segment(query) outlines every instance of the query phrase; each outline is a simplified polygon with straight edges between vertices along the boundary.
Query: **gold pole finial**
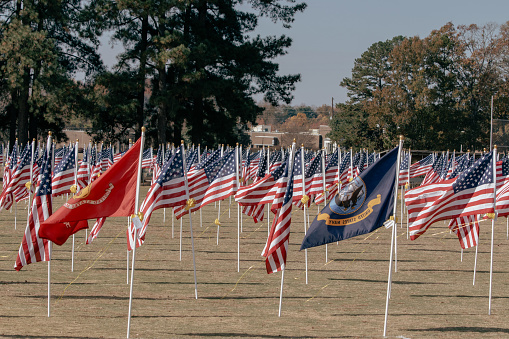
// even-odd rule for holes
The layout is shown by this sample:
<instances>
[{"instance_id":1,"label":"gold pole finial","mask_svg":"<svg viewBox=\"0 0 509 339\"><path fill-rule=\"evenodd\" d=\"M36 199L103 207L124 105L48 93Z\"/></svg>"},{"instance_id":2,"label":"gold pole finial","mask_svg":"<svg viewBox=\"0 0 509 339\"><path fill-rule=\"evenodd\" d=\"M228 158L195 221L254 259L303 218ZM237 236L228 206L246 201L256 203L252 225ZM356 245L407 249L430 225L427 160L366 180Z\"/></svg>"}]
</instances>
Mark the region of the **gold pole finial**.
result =
<instances>
[{"instance_id":1,"label":"gold pole finial","mask_svg":"<svg viewBox=\"0 0 509 339\"><path fill-rule=\"evenodd\" d=\"M51 133L53 132L49 131L48 134L50 136L53 134Z\"/></svg>"},{"instance_id":2,"label":"gold pole finial","mask_svg":"<svg viewBox=\"0 0 509 339\"><path fill-rule=\"evenodd\" d=\"M141 128L142 133L145 133L146 129L144 126Z\"/></svg>"}]
</instances>

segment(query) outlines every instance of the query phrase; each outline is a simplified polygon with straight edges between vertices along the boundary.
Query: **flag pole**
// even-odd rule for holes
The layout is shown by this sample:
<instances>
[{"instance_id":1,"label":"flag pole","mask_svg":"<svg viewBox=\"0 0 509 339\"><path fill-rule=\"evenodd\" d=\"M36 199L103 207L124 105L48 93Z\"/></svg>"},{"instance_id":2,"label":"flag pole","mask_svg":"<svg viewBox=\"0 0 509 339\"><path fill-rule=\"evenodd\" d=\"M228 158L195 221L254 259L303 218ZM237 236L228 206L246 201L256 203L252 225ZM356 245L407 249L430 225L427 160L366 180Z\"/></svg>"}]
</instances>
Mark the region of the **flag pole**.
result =
<instances>
[{"instance_id":1,"label":"flag pole","mask_svg":"<svg viewBox=\"0 0 509 339\"><path fill-rule=\"evenodd\" d=\"M129 310L128 315L127 338L129 338L130 332L132 305L133 283L134 276L135 262L136 247L137 243L138 231L137 227L134 227L134 245L132 251L131 277L130 282ZM138 166L136 188L135 204L134 215L137 216L138 212L139 204L138 199L140 191L140 185L142 168L143 150L145 134L145 127L142 127L141 139L140 146L140 152L138 160Z\"/></svg>"},{"instance_id":2,"label":"flag pole","mask_svg":"<svg viewBox=\"0 0 509 339\"><path fill-rule=\"evenodd\" d=\"M280 296L278 317L281 317L282 302L283 292L284 276L286 265L286 263L283 264L281 279ZM294 157L295 143L295 139L294 139L291 150L290 155L290 164L289 162L290 168L288 174L293 176ZM276 212L275 218L277 218L277 214ZM291 181L291 178L287 179Z\"/></svg>"},{"instance_id":3,"label":"flag pole","mask_svg":"<svg viewBox=\"0 0 509 339\"><path fill-rule=\"evenodd\" d=\"M78 167L77 169L78 163L78 151L79 141L77 138L75 146L75 169L74 178L75 178L74 182L74 186L71 186L71 193L76 193L78 189L77 177L77 173ZM74 261L75 241L75 236L73 233L72 240L72 252L71 257L72 255L71 266L71 272L74 272Z\"/></svg>"},{"instance_id":4,"label":"flag pole","mask_svg":"<svg viewBox=\"0 0 509 339\"><path fill-rule=\"evenodd\" d=\"M391 245L390 254L389 267L388 280L386 300L385 317L384 322L384 327L383 336L385 337L387 332L387 328L388 312L390 295L391 291L392 277L392 264L395 244L396 232L396 227L397 225L396 220L393 220L392 229ZM395 219L396 212L397 206L397 196L399 176L400 158L401 154L401 150L403 143L403 136L400 136L397 161L396 164L396 177L394 189L394 196L393 219Z\"/></svg>"},{"instance_id":5,"label":"flag pole","mask_svg":"<svg viewBox=\"0 0 509 339\"><path fill-rule=\"evenodd\" d=\"M218 205L218 210L217 225L217 232L216 245L218 245L219 239L220 221L221 202L221 201L222 200L219 200ZM222 159L223 156L223 150L224 144L221 145L221 150L220 155Z\"/></svg>"},{"instance_id":6,"label":"flag pole","mask_svg":"<svg viewBox=\"0 0 509 339\"><path fill-rule=\"evenodd\" d=\"M325 148L323 148L322 151L322 159L321 163L322 167L322 183L323 189L324 201L325 207L327 204L327 196L326 185L325 162L325 158L327 154L327 152ZM328 244L325 244L325 261L327 264L328 260Z\"/></svg>"},{"instance_id":7,"label":"flag pole","mask_svg":"<svg viewBox=\"0 0 509 339\"><path fill-rule=\"evenodd\" d=\"M306 189L305 191L306 186L305 175L305 165L304 150L304 146L305 145L301 144L301 164L302 186L302 200L304 208L303 212L304 214L304 233L306 236L307 230L306 216L307 202L309 198L306 194ZM308 284L308 253L306 248L305 250L305 276L306 284Z\"/></svg>"},{"instance_id":8,"label":"flag pole","mask_svg":"<svg viewBox=\"0 0 509 339\"><path fill-rule=\"evenodd\" d=\"M491 248L490 271L490 275L489 296L489 306L488 315L491 315L492 290L493 270L494 243L494 225L497 218L496 205L496 173L497 151L497 147L498 146L494 145L493 150L493 157L492 161L494 192L494 196L493 205L494 211L492 220L491 235ZM493 102L493 96L492 98L492 104Z\"/></svg>"},{"instance_id":9,"label":"flag pole","mask_svg":"<svg viewBox=\"0 0 509 339\"><path fill-rule=\"evenodd\" d=\"M184 179L186 196L187 199L186 208L189 207L189 211L190 231L192 249L193 263L194 274L195 292L195 299L198 299L197 292L197 284L196 267L195 254L194 243L192 223L192 217L191 208L194 203L194 199L190 199L189 192L187 176L186 169L187 168L185 160L185 151L184 142L182 139L181 145L183 164ZM182 222L182 217L180 219Z\"/></svg>"},{"instance_id":10,"label":"flag pole","mask_svg":"<svg viewBox=\"0 0 509 339\"><path fill-rule=\"evenodd\" d=\"M238 272L240 272L240 206L237 202L237 253L238 251L237 260ZM236 188L237 193L240 185L239 176L239 145L237 142L235 152L235 162L236 184ZM230 198L231 200L231 196L230 194Z\"/></svg>"}]
</instances>

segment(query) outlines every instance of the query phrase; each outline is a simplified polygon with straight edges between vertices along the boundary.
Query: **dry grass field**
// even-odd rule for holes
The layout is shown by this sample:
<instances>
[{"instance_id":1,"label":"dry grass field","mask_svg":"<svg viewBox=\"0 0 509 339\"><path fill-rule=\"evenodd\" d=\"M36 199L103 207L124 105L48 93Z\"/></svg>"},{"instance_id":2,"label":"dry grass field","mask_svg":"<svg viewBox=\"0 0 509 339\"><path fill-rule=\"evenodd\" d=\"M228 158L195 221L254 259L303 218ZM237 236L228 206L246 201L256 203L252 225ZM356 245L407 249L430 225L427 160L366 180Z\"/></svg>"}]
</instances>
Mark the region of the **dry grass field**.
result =
<instances>
[{"instance_id":1,"label":"dry grass field","mask_svg":"<svg viewBox=\"0 0 509 339\"><path fill-rule=\"evenodd\" d=\"M278 308L281 273L266 275L264 259L260 256L267 237L267 223L256 224L244 217L240 251L240 272L237 272L237 208L232 206L230 219L224 201L222 210L219 245L216 245L216 210L212 204L203 210L203 226L199 224L199 213L193 214L198 286L198 299L194 299L194 284L189 219L185 216L183 226L182 261L179 260L180 222L175 221L173 238L169 209L163 224L163 210L156 211L151 220L145 244L136 252L131 338L227 338L231 337L264 338L382 338L383 332L390 240L390 230L382 228L374 233L329 245L327 263L324 246L309 250L309 284L305 284L304 253L298 251L303 237L302 211L293 209L289 253L284 285L282 316L278 318ZM129 295L126 274L126 218L109 218L98 237L91 245L85 245L85 232L76 233L75 267L71 273L71 240L60 247L54 245L51 282L51 317L47 318L47 263L33 263L16 272L13 267L25 227L26 213L25 204L20 204L17 213L17 229L13 229L15 212L0 212L0 261L0 336L6 338L122 338L126 336ZM390 302L387 335L392 338L456 338L509 337L509 253L505 218L497 221L495 230L492 314L488 315L490 245L491 223L487 221L482 223L475 285L472 285L475 249L465 250L462 262L459 243L454 234L450 234L445 223L441 222L431 227L424 236L413 242L406 239L406 225L398 229L398 270L393 276L392 298ZM58 207L64 201L57 197L54 204ZM311 209L312 218L318 211L315 207Z\"/></svg>"}]
</instances>

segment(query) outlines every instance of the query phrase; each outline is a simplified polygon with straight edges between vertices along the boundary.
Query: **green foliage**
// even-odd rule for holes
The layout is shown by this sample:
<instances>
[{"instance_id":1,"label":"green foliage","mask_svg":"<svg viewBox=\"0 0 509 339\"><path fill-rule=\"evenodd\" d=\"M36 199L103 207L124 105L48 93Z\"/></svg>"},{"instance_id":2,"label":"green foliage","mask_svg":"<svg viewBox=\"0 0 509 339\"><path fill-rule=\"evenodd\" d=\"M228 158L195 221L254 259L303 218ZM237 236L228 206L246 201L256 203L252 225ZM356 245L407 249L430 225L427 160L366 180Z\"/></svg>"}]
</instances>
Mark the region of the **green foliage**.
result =
<instances>
[{"instance_id":1,"label":"green foliage","mask_svg":"<svg viewBox=\"0 0 509 339\"><path fill-rule=\"evenodd\" d=\"M348 89L349 102L338 106L339 112L333 122L331 136L334 140L364 147L371 145L386 148L396 145L399 135L405 135L405 145L414 149L440 149L481 148L489 142L489 129L490 97L498 92L496 103L503 108L505 103L507 73L503 67L508 53L509 39L505 31L507 26L503 26L496 32L497 27L491 24L481 27L475 25L455 27L449 23L424 38L415 37L409 38L396 37L388 41L375 43L355 61L352 77L343 79L341 85ZM356 131L359 127L363 132Z\"/></svg>"}]
</instances>

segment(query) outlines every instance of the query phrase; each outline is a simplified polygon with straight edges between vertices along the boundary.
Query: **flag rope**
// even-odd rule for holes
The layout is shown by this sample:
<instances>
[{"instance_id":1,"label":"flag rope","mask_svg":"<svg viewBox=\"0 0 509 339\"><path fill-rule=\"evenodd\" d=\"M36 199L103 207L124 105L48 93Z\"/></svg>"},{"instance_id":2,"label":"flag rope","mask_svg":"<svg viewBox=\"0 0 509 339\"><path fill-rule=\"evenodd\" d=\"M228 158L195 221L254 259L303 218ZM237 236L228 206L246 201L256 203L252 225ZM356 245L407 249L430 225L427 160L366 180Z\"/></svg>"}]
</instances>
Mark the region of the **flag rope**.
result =
<instances>
[{"instance_id":1,"label":"flag rope","mask_svg":"<svg viewBox=\"0 0 509 339\"><path fill-rule=\"evenodd\" d=\"M62 299L67 289L75 282L79 279L82 274L92 268L98 260L102 257L106 250L111 244L114 241L126 230L121 230L116 236L105 245L102 249L97 252L96 257L95 259L91 260L88 262L94 261L78 274L77 277L66 286L58 298L56 299L55 304L61 299ZM78 248L78 250L81 245L81 243ZM129 229L128 226L127 229Z\"/></svg>"}]
</instances>

